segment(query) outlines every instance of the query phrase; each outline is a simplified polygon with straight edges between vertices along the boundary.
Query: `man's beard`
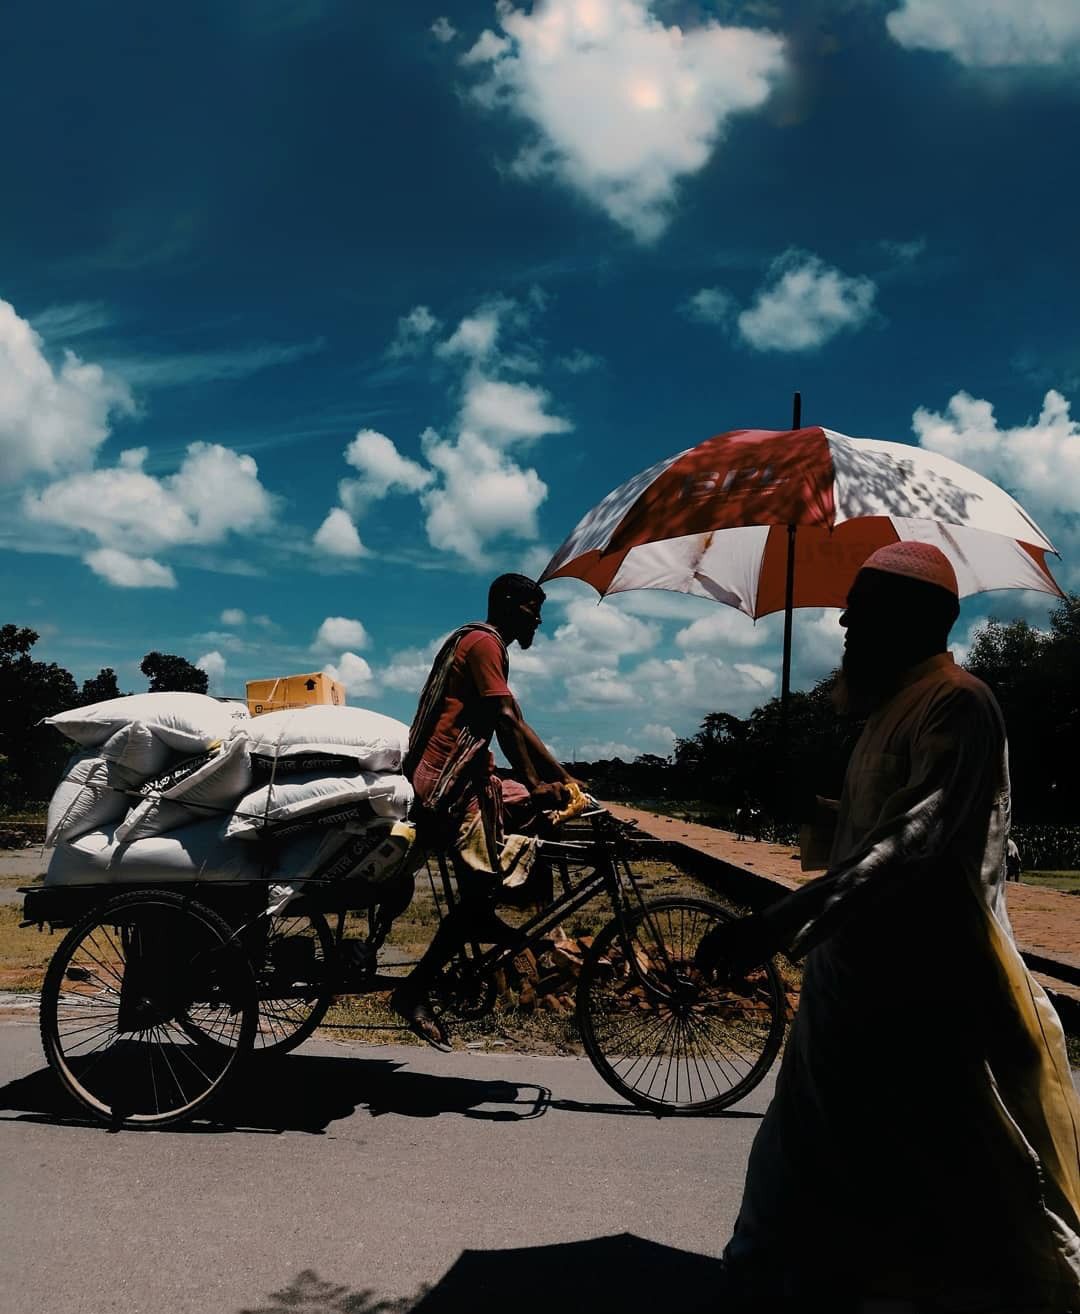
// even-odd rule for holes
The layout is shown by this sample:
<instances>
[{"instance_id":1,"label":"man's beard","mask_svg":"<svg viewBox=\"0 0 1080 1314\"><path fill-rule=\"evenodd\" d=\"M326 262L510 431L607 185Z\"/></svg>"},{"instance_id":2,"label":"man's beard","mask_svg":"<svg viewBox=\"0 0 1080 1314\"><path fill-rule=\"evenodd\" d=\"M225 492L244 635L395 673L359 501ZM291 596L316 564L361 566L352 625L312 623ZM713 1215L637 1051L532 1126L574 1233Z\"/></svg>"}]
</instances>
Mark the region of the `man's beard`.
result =
<instances>
[{"instance_id":1,"label":"man's beard","mask_svg":"<svg viewBox=\"0 0 1080 1314\"><path fill-rule=\"evenodd\" d=\"M839 714L856 720L866 718L890 698L897 688L903 668L876 656L872 661L864 656L856 656L846 650L843 655L840 674L834 685L831 698Z\"/></svg>"}]
</instances>

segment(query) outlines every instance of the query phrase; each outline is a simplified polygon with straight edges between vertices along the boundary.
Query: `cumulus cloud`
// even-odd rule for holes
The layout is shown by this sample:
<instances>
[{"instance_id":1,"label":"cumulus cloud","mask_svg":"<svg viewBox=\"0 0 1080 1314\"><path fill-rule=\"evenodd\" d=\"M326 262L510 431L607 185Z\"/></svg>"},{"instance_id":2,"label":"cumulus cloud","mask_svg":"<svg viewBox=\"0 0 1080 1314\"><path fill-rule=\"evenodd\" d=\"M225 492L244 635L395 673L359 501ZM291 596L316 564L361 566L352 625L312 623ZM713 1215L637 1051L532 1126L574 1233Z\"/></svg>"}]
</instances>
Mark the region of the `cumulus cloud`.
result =
<instances>
[{"instance_id":1,"label":"cumulus cloud","mask_svg":"<svg viewBox=\"0 0 1080 1314\"><path fill-rule=\"evenodd\" d=\"M920 407L913 415L913 428L922 446L945 454L978 471L1011 491L1049 536L1065 557L1065 570L1074 580L1080 576L1080 569L1075 564L1080 545L1080 423L1071 417L1069 401L1060 393L1052 389L1045 394L1039 415L1027 423L1011 427L999 425L991 402L960 391L951 398L943 413Z\"/></svg>"},{"instance_id":2,"label":"cumulus cloud","mask_svg":"<svg viewBox=\"0 0 1080 1314\"><path fill-rule=\"evenodd\" d=\"M477 376L466 386L459 423L463 428L481 435L500 446L519 441L527 442L547 435L568 432L573 426L564 419L550 415L546 409L550 401L549 394L544 389L517 382L510 382Z\"/></svg>"},{"instance_id":3,"label":"cumulus cloud","mask_svg":"<svg viewBox=\"0 0 1080 1314\"><path fill-rule=\"evenodd\" d=\"M640 701L639 693L612 667L601 667L594 670L567 676L564 682L571 706L597 706L630 705Z\"/></svg>"},{"instance_id":4,"label":"cumulus cloud","mask_svg":"<svg viewBox=\"0 0 1080 1314\"><path fill-rule=\"evenodd\" d=\"M979 0L905 0L886 16L886 26L893 39L906 48L943 52L969 68L1051 67L1080 62L1080 9L1074 0Z\"/></svg>"},{"instance_id":5,"label":"cumulus cloud","mask_svg":"<svg viewBox=\"0 0 1080 1314\"><path fill-rule=\"evenodd\" d=\"M440 326L440 322L426 305L419 304L398 319L396 333L387 353L392 357L407 357L419 354Z\"/></svg>"},{"instance_id":6,"label":"cumulus cloud","mask_svg":"<svg viewBox=\"0 0 1080 1314\"><path fill-rule=\"evenodd\" d=\"M368 634L363 624L357 619L335 616L324 619L312 643L312 648L321 650L350 647L361 648L366 647L368 642Z\"/></svg>"},{"instance_id":7,"label":"cumulus cloud","mask_svg":"<svg viewBox=\"0 0 1080 1314\"><path fill-rule=\"evenodd\" d=\"M588 200L642 242L657 239L671 218L680 181L702 170L720 141L733 115L761 107L784 68L783 41L772 33L711 23L684 30L656 18L650 0L551 0L527 13L507 3L497 7L502 35L485 30L461 62L482 75L472 90L476 100L487 109L516 112L536 131L513 163L514 172L526 179L553 177Z\"/></svg>"},{"instance_id":8,"label":"cumulus cloud","mask_svg":"<svg viewBox=\"0 0 1080 1314\"><path fill-rule=\"evenodd\" d=\"M83 560L94 573L116 587L129 588L177 588L177 581L171 568L149 557L137 558L115 548L101 548L84 554Z\"/></svg>"},{"instance_id":9,"label":"cumulus cloud","mask_svg":"<svg viewBox=\"0 0 1080 1314\"><path fill-rule=\"evenodd\" d=\"M313 543L316 548L329 555L345 558L359 558L367 554L354 523L347 511L339 506L330 510L313 538Z\"/></svg>"},{"instance_id":10,"label":"cumulus cloud","mask_svg":"<svg viewBox=\"0 0 1080 1314\"><path fill-rule=\"evenodd\" d=\"M495 349L499 333L501 317L504 307L501 302L483 308L474 314L463 318L451 336L437 347L437 354L443 358L458 356L477 359L487 356Z\"/></svg>"},{"instance_id":11,"label":"cumulus cloud","mask_svg":"<svg viewBox=\"0 0 1080 1314\"><path fill-rule=\"evenodd\" d=\"M96 364L85 362L68 350L56 369L44 355L42 338L6 301L0 300L0 484L13 484L30 474L54 475L91 466L98 449L110 433L112 419L134 412L134 402L126 383Z\"/></svg>"},{"instance_id":12,"label":"cumulus cloud","mask_svg":"<svg viewBox=\"0 0 1080 1314\"><path fill-rule=\"evenodd\" d=\"M775 670L755 663L741 662L729 664L714 656L691 652L684 658L650 659L640 664L634 672L634 682L653 708L669 708L690 720L700 720L707 712L723 708L741 717L775 693L778 681Z\"/></svg>"},{"instance_id":13,"label":"cumulus cloud","mask_svg":"<svg viewBox=\"0 0 1080 1314\"><path fill-rule=\"evenodd\" d=\"M127 552L152 551L183 545L210 545L222 542L231 534L246 534L268 529L274 517L274 499L259 480L256 460L217 444L191 443L177 473L163 478L152 477L142 468L147 454L145 447L122 452L118 465L74 474L24 498L24 508L29 518L87 532L104 545Z\"/></svg>"},{"instance_id":14,"label":"cumulus cloud","mask_svg":"<svg viewBox=\"0 0 1080 1314\"><path fill-rule=\"evenodd\" d=\"M427 487L432 481L432 474L418 463L402 455L389 437L375 430L365 429L359 431L345 450L345 460L359 472L359 478L343 480L338 487L343 505L355 515L360 515L370 502L381 499L393 492L416 493Z\"/></svg>"},{"instance_id":15,"label":"cumulus cloud","mask_svg":"<svg viewBox=\"0 0 1080 1314\"><path fill-rule=\"evenodd\" d=\"M196 659L195 666L205 672L208 677L208 692L218 695L223 694L226 668L227 664L226 659L219 651L214 650L208 652Z\"/></svg>"},{"instance_id":16,"label":"cumulus cloud","mask_svg":"<svg viewBox=\"0 0 1080 1314\"><path fill-rule=\"evenodd\" d=\"M328 663L322 668L325 674L342 684L351 696L357 696L372 692L376 687L373 672L368 662L362 657L350 651L346 651L341 654L336 663Z\"/></svg>"},{"instance_id":17,"label":"cumulus cloud","mask_svg":"<svg viewBox=\"0 0 1080 1314\"><path fill-rule=\"evenodd\" d=\"M876 285L867 277L846 275L809 253L790 249L774 262L767 282L757 293L753 304L738 315L737 326L741 338L756 350L796 352L816 349L843 330L854 330L863 326L872 314Z\"/></svg>"},{"instance_id":18,"label":"cumulus cloud","mask_svg":"<svg viewBox=\"0 0 1080 1314\"><path fill-rule=\"evenodd\" d=\"M729 647L744 648L761 647L769 641L771 627L758 623L733 608L719 606L710 613L697 619L676 634L675 641L678 646L688 651L707 651L712 652Z\"/></svg>"},{"instance_id":19,"label":"cumulus cloud","mask_svg":"<svg viewBox=\"0 0 1080 1314\"><path fill-rule=\"evenodd\" d=\"M581 348L576 348L571 352L558 358L557 363L561 369L572 375L581 375L593 372L600 369L604 364L604 360L601 356L588 352Z\"/></svg>"},{"instance_id":20,"label":"cumulus cloud","mask_svg":"<svg viewBox=\"0 0 1080 1314\"><path fill-rule=\"evenodd\" d=\"M226 608L221 612L220 620L222 624L234 626L240 626L245 624L247 619L246 613L243 609L237 608Z\"/></svg>"}]
</instances>

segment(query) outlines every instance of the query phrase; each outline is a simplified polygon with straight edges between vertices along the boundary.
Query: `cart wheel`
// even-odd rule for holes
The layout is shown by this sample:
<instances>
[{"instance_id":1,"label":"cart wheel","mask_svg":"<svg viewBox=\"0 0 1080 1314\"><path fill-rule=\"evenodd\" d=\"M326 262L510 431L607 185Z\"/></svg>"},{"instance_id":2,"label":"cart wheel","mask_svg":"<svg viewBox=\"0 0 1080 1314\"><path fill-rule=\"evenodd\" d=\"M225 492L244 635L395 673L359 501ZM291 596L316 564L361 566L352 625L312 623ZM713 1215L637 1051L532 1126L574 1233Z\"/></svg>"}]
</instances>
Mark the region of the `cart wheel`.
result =
<instances>
[{"instance_id":1,"label":"cart wheel","mask_svg":"<svg viewBox=\"0 0 1080 1314\"><path fill-rule=\"evenodd\" d=\"M333 956L333 937L325 917L319 912L293 915L287 912L269 919L263 963L256 971L259 1006L253 1053L256 1057L284 1054L300 1045L313 1034L322 1021L333 999L330 978L330 966Z\"/></svg>"},{"instance_id":2,"label":"cart wheel","mask_svg":"<svg viewBox=\"0 0 1080 1314\"><path fill-rule=\"evenodd\" d=\"M47 970L41 1001L41 1032L46 1058L68 1091L96 1116L115 1126L163 1126L191 1118L218 1094L252 1045L257 1015L254 979L245 955L226 923L207 907L176 893L143 890L121 895L84 917L63 939Z\"/></svg>"},{"instance_id":3,"label":"cart wheel","mask_svg":"<svg viewBox=\"0 0 1080 1314\"><path fill-rule=\"evenodd\" d=\"M672 897L651 902L627 914L628 940L622 936L618 917L599 932L583 965L577 993L577 1018L585 1050L606 1083L637 1106L658 1113L706 1113L718 1111L738 1101L760 1082L779 1052L785 1025L785 998L778 972L771 961L731 988L708 983L693 966L694 952L706 932L732 915L713 903L697 898Z\"/></svg>"}]
</instances>

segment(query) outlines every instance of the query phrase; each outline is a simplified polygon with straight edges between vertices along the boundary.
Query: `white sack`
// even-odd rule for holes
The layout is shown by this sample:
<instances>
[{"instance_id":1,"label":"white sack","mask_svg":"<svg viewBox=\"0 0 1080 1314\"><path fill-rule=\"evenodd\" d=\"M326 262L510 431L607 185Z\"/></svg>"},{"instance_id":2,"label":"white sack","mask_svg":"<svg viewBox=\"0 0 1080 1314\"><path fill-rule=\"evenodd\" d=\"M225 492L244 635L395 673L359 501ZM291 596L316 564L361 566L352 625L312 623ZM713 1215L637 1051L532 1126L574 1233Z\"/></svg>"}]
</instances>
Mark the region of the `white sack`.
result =
<instances>
[{"instance_id":1,"label":"white sack","mask_svg":"<svg viewBox=\"0 0 1080 1314\"><path fill-rule=\"evenodd\" d=\"M64 839L72 839L122 818L133 802L130 793L139 783L138 777L92 750L84 750L73 755L66 765L64 774L49 803L45 842L49 847Z\"/></svg>"},{"instance_id":2,"label":"white sack","mask_svg":"<svg viewBox=\"0 0 1080 1314\"><path fill-rule=\"evenodd\" d=\"M187 692L137 693L60 713L44 720L83 746L95 746L103 743L119 730L133 722L139 722L172 750L187 755L207 750L214 742L225 740L238 723L230 707L207 695Z\"/></svg>"},{"instance_id":3,"label":"white sack","mask_svg":"<svg viewBox=\"0 0 1080 1314\"><path fill-rule=\"evenodd\" d=\"M93 831L70 842L63 842L55 849L45 876L45 885L79 885L103 883L150 883L193 880L259 879L263 873L259 851L252 846L230 843L225 838L225 819L214 819L187 826L171 833L139 840L129 844L118 844L115 840L115 826Z\"/></svg>"},{"instance_id":4,"label":"white sack","mask_svg":"<svg viewBox=\"0 0 1080 1314\"><path fill-rule=\"evenodd\" d=\"M105 740L98 750L102 756L140 782L159 774L176 759L177 753L160 739L143 722L135 721L123 726Z\"/></svg>"},{"instance_id":5,"label":"white sack","mask_svg":"<svg viewBox=\"0 0 1080 1314\"><path fill-rule=\"evenodd\" d=\"M116 843L114 826L94 831L56 847L43 881L47 885L135 884L139 885L232 880L262 881L298 879L316 869L325 854L332 852L331 837L320 831L298 836L281 847L238 844L225 839L226 819L217 818L185 826L168 834L145 838L126 844ZM338 833L335 840L339 846L348 838Z\"/></svg>"},{"instance_id":6,"label":"white sack","mask_svg":"<svg viewBox=\"0 0 1080 1314\"><path fill-rule=\"evenodd\" d=\"M185 771L182 762L173 771L143 788L148 796L134 807L115 833L117 842L128 842L166 833L194 822L221 817L252 786L252 773L247 738L242 733L235 736L224 749L213 750L212 755L193 770Z\"/></svg>"},{"instance_id":7,"label":"white sack","mask_svg":"<svg viewBox=\"0 0 1080 1314\"><path fill-rule=\"evenodd\" d=\"M333 813L340 822L377 816L398 820L405 817L412 802L412 786L400 775L363 771L351 776L330 776L319 773L311 773L273 782L251 792L240 801L229 823L227 833L230 838L255 839L261 831L291 822L305 821L316 822L321 814ZM350 808L356 812L353 819L344 815Z\"/></svg>"},{"instance_id":8,"label":"white sack","mask_svg":"<svg viewBox=\"0 0 1080 1314\"><path fill-rule=\"evenodd\" d=\"M251 719L246 728L251 740L251 751L254 756L281 760L290 756L324 753L353 758L361 770L398 771L408 746L408 727L401 722L373 711L357 707L325 705L312 706L269 713Z\"/></svg>"}]
</instances>

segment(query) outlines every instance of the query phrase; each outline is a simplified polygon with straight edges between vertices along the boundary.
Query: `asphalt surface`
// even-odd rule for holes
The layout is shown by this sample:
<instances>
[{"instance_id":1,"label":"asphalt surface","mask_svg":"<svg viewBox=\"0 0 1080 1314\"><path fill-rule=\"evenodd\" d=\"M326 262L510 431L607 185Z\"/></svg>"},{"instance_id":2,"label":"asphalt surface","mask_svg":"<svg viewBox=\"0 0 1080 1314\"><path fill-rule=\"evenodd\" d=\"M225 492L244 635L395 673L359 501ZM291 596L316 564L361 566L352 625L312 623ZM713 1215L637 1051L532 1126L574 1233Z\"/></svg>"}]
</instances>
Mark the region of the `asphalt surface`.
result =
<instances>
[{"instance_id":1,"label":"asphalt surface","mask_svg":"<svg viewBox=\"0 0 1080 1314\"><path fill-rule=\"evenodd\" d=\"M642 1284L660 1282L673 1310L707 1309L715 1261L735 1219L750 1143L772 1089L772 1075L728 1117L656 1120L617 1100L584 1059L453 1053L315 1041L237 1088L219 1114L223 1124L174 1131L116 1133L84 1123L45 1070L33 1016L26 1011L0 1023L0 1134L3 1141L1 1311L16 1314L366 1314L409 1308L426 1289L422 1311L533 1309L663 1309ZM526 1255L499 1254L518 1247L544 1248Z\"/></svg>"}]
</instances>

